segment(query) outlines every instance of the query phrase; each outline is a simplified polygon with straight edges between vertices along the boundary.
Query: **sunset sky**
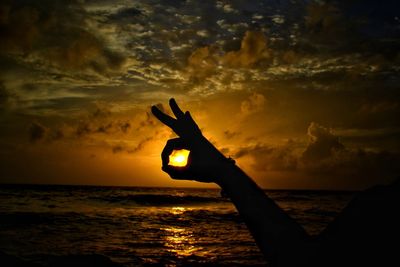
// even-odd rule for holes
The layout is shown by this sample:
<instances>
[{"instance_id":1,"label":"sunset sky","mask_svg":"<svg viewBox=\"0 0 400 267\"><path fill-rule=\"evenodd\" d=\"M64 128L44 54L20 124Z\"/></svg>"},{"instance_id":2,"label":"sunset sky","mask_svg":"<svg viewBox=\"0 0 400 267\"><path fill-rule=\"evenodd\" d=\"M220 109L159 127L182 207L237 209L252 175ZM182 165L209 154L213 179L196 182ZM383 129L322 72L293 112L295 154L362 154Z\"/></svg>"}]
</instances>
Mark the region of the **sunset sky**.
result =
<instances>
[{"instance_id":1,"label":"sunset sky","mask_svg":"<svg viewBox=\"0 0 400 267\"><path fill-rule=\"evenodd\" d=\"M150 114L150 106L155 104L169 112L168 99L174 97L184 110L190 110L203 132L226 156L230 156L264 188L359 189L378 183L387 183L400 175L400 4L396 1L349 0L345 1L268 0L198 1L191 0L139 1L116 0L78 1L32 0L6 1L0 2L0 183L37 183L153 186L211 186L207 184L171 180L161 169L160 152L173 133Z\"/></svg>"}]
</instances>

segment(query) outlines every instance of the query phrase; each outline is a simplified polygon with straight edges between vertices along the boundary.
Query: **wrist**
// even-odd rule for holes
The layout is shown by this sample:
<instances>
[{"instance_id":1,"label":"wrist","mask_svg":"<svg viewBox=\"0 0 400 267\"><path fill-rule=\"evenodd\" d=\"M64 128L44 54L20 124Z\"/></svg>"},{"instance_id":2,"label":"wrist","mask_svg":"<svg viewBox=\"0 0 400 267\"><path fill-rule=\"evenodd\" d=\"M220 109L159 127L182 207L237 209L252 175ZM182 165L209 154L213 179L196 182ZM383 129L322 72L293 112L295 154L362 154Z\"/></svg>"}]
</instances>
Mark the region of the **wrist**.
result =
<instances>
[{"instance_id":1,"label":"wrist","mask_svg":"<svg viewBox=\"0 0 400 267\"><path fill-rule=\"evenodd\" d=\"M229 157L225 157L207 138L202 135L199 135L197 141L193 143L197 146L194 148L198 151L202 151L202 154L207 156L204 162L205 164L203 170L203 175L201 176L208 177L208 182L214 182L219 185L224 180L226 176L231 176L227 173L231 173L235 165L235 160Z\"/></svg>"},{"instance_id":2,"label":"wrist","mask_svg":"<svg viewBox=\"0 0 400 267\"><path fill-rule=\"evenodd\" d=\"M214 170L214 177L213 177L216 184L220 186L221 188L225 186L230 178L237 167L235 162L236 161L229 157L227 158L223 156L223 158L216 166Z\"/></svg>"}]
</instances>

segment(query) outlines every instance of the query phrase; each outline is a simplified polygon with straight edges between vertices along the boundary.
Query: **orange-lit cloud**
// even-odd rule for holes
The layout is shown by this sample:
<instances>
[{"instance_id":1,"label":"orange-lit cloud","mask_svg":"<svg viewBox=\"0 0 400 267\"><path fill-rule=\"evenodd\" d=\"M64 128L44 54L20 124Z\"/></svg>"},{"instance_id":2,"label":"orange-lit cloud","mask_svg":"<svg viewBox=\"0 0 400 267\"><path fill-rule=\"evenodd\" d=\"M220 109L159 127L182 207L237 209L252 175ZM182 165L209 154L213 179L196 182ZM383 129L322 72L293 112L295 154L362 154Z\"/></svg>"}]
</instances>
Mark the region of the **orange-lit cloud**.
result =
<instances>
[{"instance_id":1,"label":"orange-lit cloud","mask_svg":"<svg viewBox=\"0 0 400 267\"><path fill-rule=\"evenodd\" d=\"M261 61L270 59L271 57L270 52L267 46L267 38L263 33L259 32L247 31L244 36L241 45L240 49L237 51L231 51L225 54L222 58L222 64L231 67L249 67Z\"/></svg>"},{"instance_id":2,"label":"orange-lit cloud","mask_svg":"<svg viewBox=\"0 0 400 267\"><path fill-rule=\"evenodd\" d=\"M3 1L0 5L0 143L1 180L38 182L58 180L68 184L68 176L79 177L73 182L96 183L96 175L100 176L98 183L108 183L107 174L116 182L138 185L175 185L160 170L160 153L167 139L176 136L152 116L148 107L175 97L184 109L190 110L204 133L228 156L237 156L238 163L266 187L354 187L386 181L398 171L400 146L399 44L397 3L351 2L299 2L287 1L269 2L233 1L228 4L222 1L157 1L150 5L145 1L41 1L25 0L21 1Z\"/></svg>"},{"instance_id":3,"label":"orange-lit cloud","mask_svg":"<svg viewBox=\"0 0 400 267\"><path fill-rule=\"evenodd\" d=\"M258 112L262 110L264 107L266 100L264 96L264 95L257 93L253 93L249 98L241 102L241 104L240 109L243 116L246 116L252 113Z\"/></svg>"}]
</instances>

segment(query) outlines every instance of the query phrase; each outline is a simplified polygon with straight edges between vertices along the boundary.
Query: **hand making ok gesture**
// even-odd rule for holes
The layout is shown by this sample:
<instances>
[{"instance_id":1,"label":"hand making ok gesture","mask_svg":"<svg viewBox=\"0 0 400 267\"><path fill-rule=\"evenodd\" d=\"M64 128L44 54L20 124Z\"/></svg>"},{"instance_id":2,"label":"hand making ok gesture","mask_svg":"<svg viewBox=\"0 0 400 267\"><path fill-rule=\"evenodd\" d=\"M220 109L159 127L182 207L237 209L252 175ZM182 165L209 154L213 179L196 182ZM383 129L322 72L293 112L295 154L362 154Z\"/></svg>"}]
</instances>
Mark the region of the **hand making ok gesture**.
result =
<instances>
[{"instance_id":1,"label":"hand making ok gesture","mask_svg":"<svg viewBox=\"0 0 400 267\"><path fill-rule=\"evenodd\" d=\"M164 113L155 106L152 106L152 112L156 118L169 127L179 136L179 138L169 139L161 155L162 161L162 170L168 173L173 179L181 179L194 180L202 182L215 182L218 175L218 168L228 161L202 134L199 128L188 111L184 112L180 109L173 97L169 102L172 111L176 118L174 118ZM178 167L169 165L169 155L175 150L179 150L180 149L186 149L190 151L187 165L183 167Z\"/></svg>"}]
</instances>

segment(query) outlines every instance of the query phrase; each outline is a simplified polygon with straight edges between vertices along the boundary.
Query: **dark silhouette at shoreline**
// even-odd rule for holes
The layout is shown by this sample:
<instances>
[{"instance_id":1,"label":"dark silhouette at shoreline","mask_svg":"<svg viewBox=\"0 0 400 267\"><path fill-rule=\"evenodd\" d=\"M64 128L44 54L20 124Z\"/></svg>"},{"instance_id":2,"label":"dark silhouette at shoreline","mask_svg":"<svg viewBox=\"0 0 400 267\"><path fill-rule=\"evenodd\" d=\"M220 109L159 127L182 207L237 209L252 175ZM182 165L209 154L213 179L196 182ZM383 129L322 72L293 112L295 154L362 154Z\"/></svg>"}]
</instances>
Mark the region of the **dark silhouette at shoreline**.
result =
<instances>
[{"instance_id":1,"label":"dark silhouette at shoreline","mask_svg":"<svg viewBox=\"0 0 400 267\"><path fill-rule=\"evenodd\" d=\"M238 167L232 159L227 158L204 137L189 112L183 112L173 98L169 103L175 118L164 113L155 106L151 107L153 114L163 123L172 129L180 137L168 141L161 155L162 159L162 170L169 174L173 179L184 179L202 182L213 182L219 185L236 207L251 233L261 251L271 266L400 266L400 261L397 255L399 235L400 220L398 215L400 199L400 184L398 180L391 185L374 187L358 194L326 229L317 236L310 236L297 221L293 219L284 211L248 176ZM189 156L188 163L185 167L176 167L170 166L168 157L172 151L178 149L187 149L191 151Z\"/></svg>"}]
</instances>

